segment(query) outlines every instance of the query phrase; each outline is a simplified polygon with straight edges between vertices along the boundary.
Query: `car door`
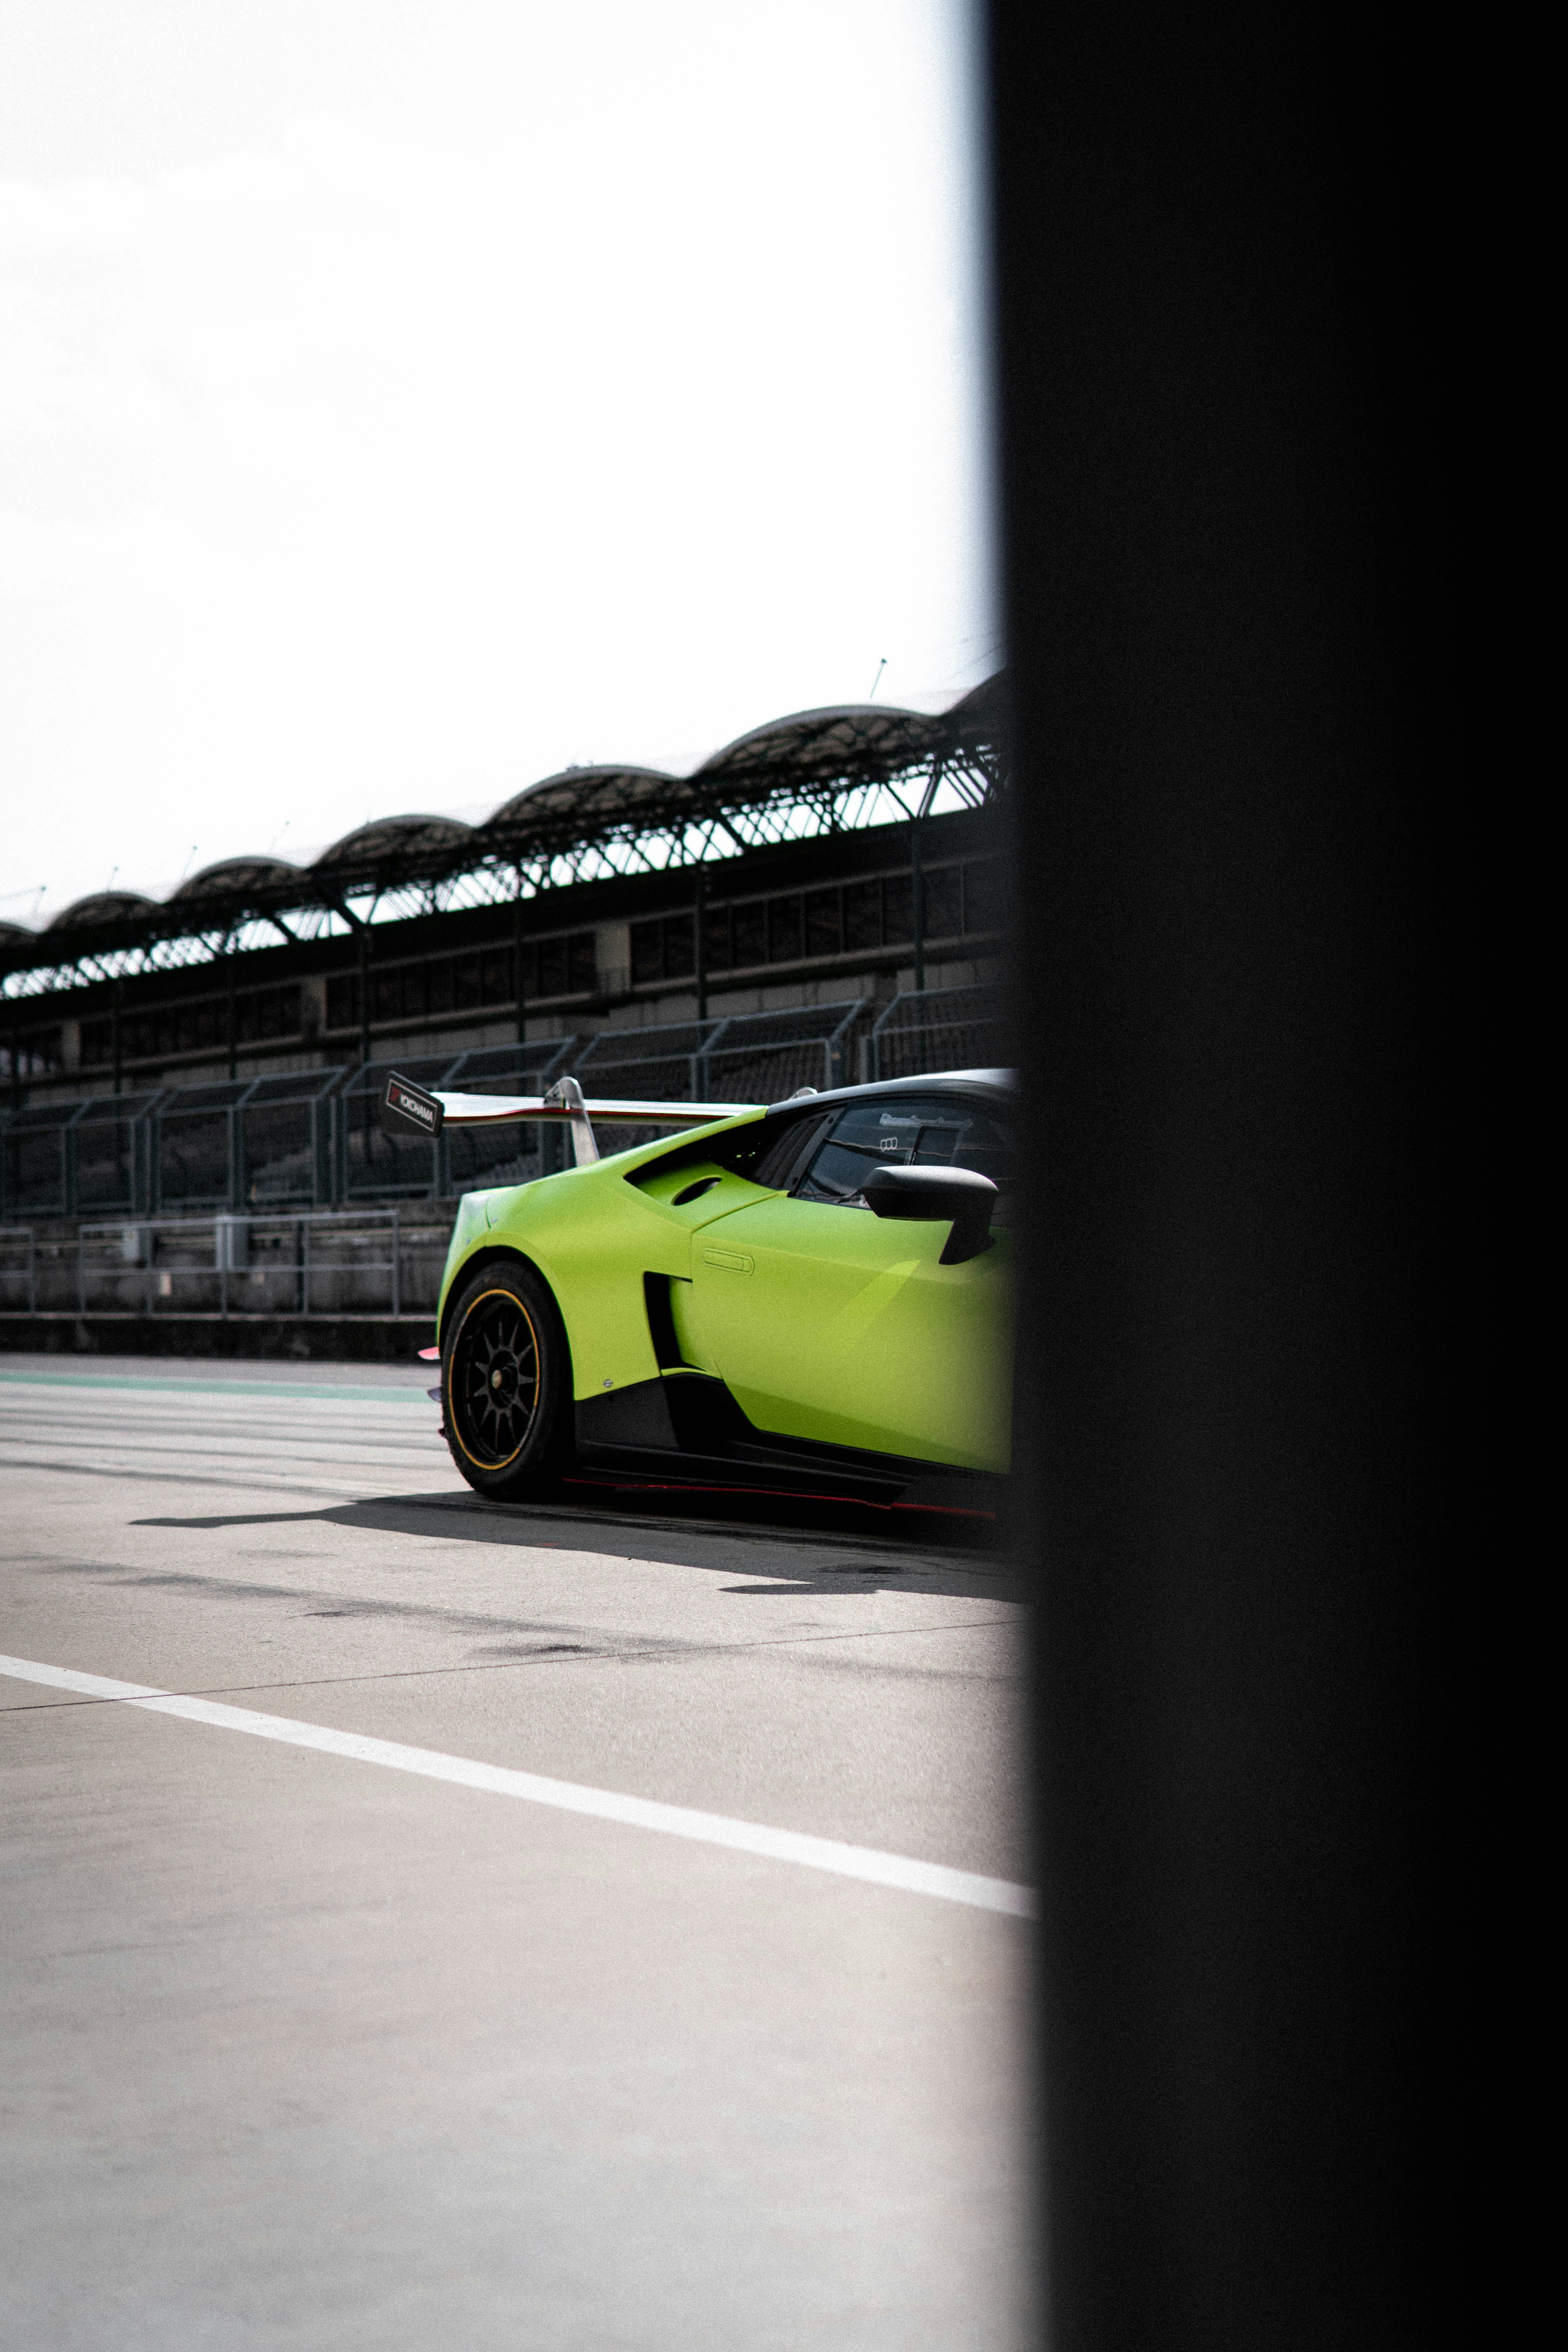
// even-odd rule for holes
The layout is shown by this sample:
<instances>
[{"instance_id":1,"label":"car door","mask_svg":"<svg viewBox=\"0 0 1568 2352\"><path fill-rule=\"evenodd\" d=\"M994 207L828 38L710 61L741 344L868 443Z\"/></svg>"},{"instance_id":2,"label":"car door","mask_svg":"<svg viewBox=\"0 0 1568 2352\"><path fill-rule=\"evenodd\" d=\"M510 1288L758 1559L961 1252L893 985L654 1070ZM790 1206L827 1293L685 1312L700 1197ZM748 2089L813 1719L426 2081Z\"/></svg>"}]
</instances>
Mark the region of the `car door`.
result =
<instances>
[{"instance_id":1,"label":"car door","mask_svg":"<svg viewBox=\"0 0 1568 2352\"><path fill-rule=\"evenodd\" d=\"M692 1300L706 1351L752 1423L767 1432L982 1469L1005 1469L1009 1452L1011 1303L1007 1139L994 1110L973 1100L933 1093L930 1097L889 1097L846 1107L788 1192L744 1205L693 1236ZM941 1264L949 1225L879 1219L859 1201L860 1186L873 1166L957 1164L979 1169L1002 1185L991 1246L960 1265Z\"/></svg>"}]
</instances>

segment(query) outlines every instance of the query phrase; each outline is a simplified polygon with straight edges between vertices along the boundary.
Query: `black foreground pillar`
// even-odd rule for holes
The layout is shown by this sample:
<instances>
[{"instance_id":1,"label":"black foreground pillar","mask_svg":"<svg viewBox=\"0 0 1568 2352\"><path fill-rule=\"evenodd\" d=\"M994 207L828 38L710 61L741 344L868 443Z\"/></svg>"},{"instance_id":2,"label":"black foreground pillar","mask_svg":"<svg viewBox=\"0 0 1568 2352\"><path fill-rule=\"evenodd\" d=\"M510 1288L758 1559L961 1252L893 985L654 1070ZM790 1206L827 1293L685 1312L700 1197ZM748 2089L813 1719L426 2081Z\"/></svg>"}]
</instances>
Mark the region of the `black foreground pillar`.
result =
<instances>
[{"instance_id":1,"label":"black foreground pillar","mask_svg":"<svg viewBox=\"0 0 1568 2352\"><path fill-rule=\"evenodd\" d=\"M1427 1936L1422 1774L1439 1587L1434 1520L1454 1499L1430 1447L1450 1256L1433 1249L1435 1188L1453 1133L1431 1048L1441 989L1425 599L1442 567L1422 520L1437 493L1417 353L1431 189L1417 146L1424 92L1384 78L1367 27L1293 5L1226 13L994 3L991 33L1005 574L1019 778L1015 977L1030 1193L1018 1366L1023 1541L1037 1592L1046 2305L1052 2352L1330 2352L1431 2340L1412 2252L1421 2074L1451 2064L1451 2043L1419 2044Z\"/></svg>"}]
</instances>

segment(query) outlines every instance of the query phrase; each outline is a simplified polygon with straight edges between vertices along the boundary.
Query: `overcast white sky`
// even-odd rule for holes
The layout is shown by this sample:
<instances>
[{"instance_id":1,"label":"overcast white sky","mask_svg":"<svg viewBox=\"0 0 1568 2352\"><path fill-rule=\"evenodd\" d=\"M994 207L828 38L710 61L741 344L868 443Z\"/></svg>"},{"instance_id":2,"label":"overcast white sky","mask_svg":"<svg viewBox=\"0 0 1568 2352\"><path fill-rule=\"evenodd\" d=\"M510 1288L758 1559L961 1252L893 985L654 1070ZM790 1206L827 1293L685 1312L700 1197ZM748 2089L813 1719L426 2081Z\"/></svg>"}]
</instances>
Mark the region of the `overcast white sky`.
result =
<instances>
[{"instance_id":1,"label":"overcast white sky","mask_svg":"<svg viewBox=\"0 0 1568 2352\"><path fill-rule=\"evenodd\" d=\"M373 814L429 809L478 817L521 785L569 762L622 759L683 771L743 729L795 708L864 698L885 656L879 698L937 709L996 667L970 11L964 0L0 0L0 919L36 923L109 882L161 895L188 870L252 848L300 858Z\"/></svg>"}]
</instances>

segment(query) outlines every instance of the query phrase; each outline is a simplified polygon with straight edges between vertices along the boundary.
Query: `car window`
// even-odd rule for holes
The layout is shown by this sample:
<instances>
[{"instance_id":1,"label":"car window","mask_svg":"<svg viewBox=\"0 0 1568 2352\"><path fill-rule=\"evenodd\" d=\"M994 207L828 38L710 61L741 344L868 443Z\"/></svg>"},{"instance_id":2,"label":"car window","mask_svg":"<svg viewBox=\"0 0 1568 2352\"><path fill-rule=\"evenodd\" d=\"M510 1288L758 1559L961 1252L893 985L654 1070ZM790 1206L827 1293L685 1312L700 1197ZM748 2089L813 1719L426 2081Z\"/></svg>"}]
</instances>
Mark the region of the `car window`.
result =
<instances>
[{"instance_id":1,"label":"car window","mask_svg":"<svg viewBox=\"0 0 1568 2352\"><path fill-rule=\"evenodd\" d=\"M750 1172L752 1181L763 1187L788 1191L832 1121L830 1115L784 1119L777 1134L765 1145Z\"/></svg>"},{"instance_id":2,"label":"car window","mask_svg":"<svg viewBox=\"0 0 1568 2352\"><path fill-rule=\"evenodd\" d=\"M856 1203L867 1174L874 1164L953 1165L974 1169L1005 1188L1011 1176L1011 1151L1005 1131L992 1113L960 1100L934 1098L858 1103L842 1113L795 1187L797 1197L838 1204Z\"/></svg>"}]
</instances>

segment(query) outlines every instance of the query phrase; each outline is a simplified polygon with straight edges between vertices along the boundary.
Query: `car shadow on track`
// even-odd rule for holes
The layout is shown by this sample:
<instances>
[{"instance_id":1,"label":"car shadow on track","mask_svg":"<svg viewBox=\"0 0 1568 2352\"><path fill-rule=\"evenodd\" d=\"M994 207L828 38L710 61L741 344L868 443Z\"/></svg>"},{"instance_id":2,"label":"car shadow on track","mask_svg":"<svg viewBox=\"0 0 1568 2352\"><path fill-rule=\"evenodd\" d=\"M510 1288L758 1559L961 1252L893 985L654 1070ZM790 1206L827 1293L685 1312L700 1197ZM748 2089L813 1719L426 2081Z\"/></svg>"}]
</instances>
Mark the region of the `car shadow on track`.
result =
<instances>
[{"instance_id":1,"label":"car shadow on track","mask_svg":"<svg viewBox=\"0 0 1568 2352\"><path fill-rule=\"evenodd\" d=\"M994 1528L958 1545L933 1514L908 1514L921 1525L866 1529L867 1513L832 1507L806 1525L784 1525L759 1513L736 1517L733 1501L723 1517L645 1509L633 1512L568 1502L505 1506L452 1491L391 1496L300 1510L157 1517L136 1520L136 1526L205 1531L318 1523L363 1530L560 1550L584 1550L762 1580L729 1585L730 1593L764 1598L809 1591L827 1594L889 1588L967 1596L1024 1597Z\"/></svg>"}]
</instances>

